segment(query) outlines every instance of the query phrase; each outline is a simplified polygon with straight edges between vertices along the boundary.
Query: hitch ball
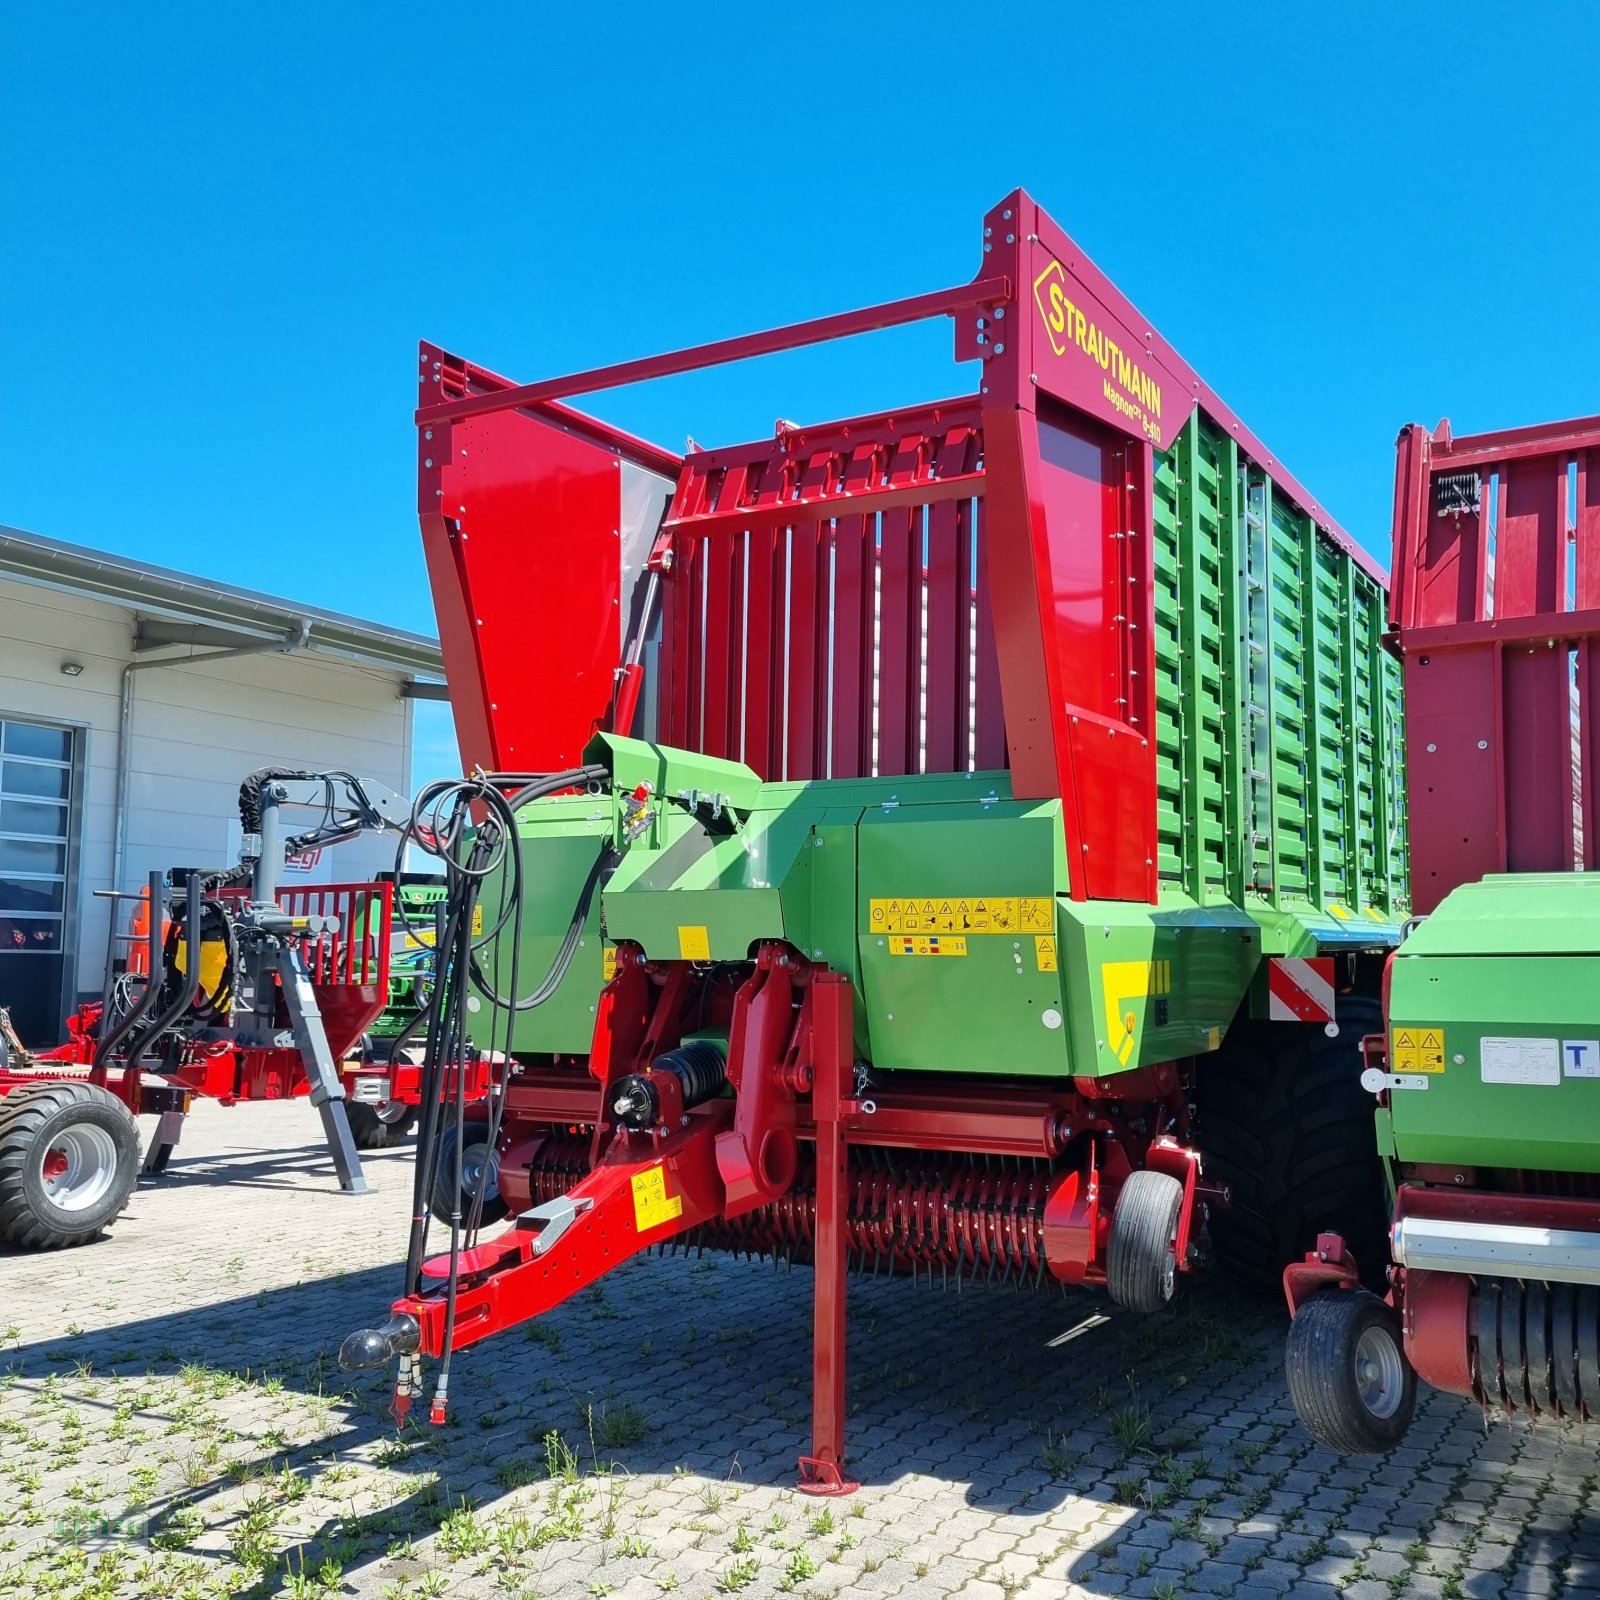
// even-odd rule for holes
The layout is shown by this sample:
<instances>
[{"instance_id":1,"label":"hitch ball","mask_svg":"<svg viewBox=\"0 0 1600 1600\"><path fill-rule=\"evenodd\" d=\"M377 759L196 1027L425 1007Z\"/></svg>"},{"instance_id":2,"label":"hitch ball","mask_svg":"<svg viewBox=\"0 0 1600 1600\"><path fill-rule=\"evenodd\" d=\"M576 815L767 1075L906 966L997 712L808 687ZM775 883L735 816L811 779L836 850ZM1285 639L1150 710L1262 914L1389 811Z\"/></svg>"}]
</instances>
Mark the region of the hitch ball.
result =
<instances>
[{"instance_id":1,"label":"hitch ball","mask_svg":"<svg viewBox=\"0 0 1600 1600\"><path fill-rule=\"evenodd\" d=\"M338 1362L341 1369L349 1371L366 1370L384 1366L393 1356L414 1354L420 1346L420 1326L415 1318L406 1314L396 1314L382 1328L359 1330L353 1333L344 1341L339 1351Z\"/></svg>"}]
</instances>

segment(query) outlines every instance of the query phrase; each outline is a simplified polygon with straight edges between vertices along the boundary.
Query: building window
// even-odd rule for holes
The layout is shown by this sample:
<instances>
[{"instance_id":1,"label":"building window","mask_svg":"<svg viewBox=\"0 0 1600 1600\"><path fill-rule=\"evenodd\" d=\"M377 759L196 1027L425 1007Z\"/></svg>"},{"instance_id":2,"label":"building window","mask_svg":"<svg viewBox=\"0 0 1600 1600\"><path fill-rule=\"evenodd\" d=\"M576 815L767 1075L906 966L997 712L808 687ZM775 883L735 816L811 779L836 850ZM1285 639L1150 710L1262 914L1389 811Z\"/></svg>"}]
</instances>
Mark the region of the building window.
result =
<instances>
[{"instance_id":1,"label":"building window","mask_svg":"<svg viewBox=\"0 0 1600 1600\"><path fill-rule=\"evenodd\" d=\"M14 1023L26 1041L54 1038L59 1030L62 999L73 800L74 734L69 728L0 719L0 1004L11 1010Z\"/></svg>"}]
</instances>

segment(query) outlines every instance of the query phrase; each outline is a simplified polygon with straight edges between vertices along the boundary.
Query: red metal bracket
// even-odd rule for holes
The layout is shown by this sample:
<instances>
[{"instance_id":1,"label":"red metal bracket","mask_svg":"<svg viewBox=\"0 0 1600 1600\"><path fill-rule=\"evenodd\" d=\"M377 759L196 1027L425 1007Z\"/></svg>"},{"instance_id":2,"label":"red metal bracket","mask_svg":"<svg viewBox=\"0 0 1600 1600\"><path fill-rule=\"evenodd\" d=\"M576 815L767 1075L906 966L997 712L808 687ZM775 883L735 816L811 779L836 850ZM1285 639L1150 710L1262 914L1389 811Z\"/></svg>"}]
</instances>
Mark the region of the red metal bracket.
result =
<instances>
[{"instance_id":1,"label":"red metal bracket","mask_svg":"<svg viewBox=\"0 0 1600 1600\"><path fill-rule=\"evenodd\" d=\"M1360 1287L1359 1270L1342 1237L1334 1233L1325 1233L1318 1236L1316 1249L1299 1262L1289 1264L1283 1271L1283 1285L1291 1319L1305 1301L1316 1294L1330 1290L1352 1290Z\"/></svg>"}]
</instances>

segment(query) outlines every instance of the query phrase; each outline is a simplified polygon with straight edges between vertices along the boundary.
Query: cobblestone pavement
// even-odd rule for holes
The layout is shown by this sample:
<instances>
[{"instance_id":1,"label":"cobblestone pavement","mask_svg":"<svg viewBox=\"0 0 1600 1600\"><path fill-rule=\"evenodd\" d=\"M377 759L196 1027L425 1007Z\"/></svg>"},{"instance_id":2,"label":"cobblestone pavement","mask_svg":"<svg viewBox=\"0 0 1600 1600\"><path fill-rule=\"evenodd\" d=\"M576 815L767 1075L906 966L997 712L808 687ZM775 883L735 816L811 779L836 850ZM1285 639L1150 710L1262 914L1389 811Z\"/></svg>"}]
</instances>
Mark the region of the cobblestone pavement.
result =
<instances>
[{"instance_id":1,"label":"cobblestone pavement","mask_svg":"<svg viewBox=\"0 0 1600 1600\"><path fill-rule=\"evenodd\" d=\"M851 1283L851 1447L862 1490L849 1500L809 1501L790 1488L808 1425L810 1273L725 1258L640 1259L538 1324L462 1354L449 1427L392 1429L381 1375L350 1383L333 1364L343 1334L380 1318L394 1290L408 1197L409 1150L368 1157L374 1196L338 1195L304 1104L197 1109L172 1167L100 1244L54 1256L0 1255L0 1595L595 1596L846 1595L1046 1600L1069 1596L1600 1596L1600 1508L1594 1443L1574 1431L1486 1423L1472 1406L1429 1395L1405 1448L1384 1461L1345 1462L1312 1445L1296 1426L1280 1378L1281 1314L1204 1279L1162 1317L1119 1314L1063 1343L1059 1336L1109 1308L1099 1296L938 1289L884 1280Z\"/></svg>"}]
</instances>

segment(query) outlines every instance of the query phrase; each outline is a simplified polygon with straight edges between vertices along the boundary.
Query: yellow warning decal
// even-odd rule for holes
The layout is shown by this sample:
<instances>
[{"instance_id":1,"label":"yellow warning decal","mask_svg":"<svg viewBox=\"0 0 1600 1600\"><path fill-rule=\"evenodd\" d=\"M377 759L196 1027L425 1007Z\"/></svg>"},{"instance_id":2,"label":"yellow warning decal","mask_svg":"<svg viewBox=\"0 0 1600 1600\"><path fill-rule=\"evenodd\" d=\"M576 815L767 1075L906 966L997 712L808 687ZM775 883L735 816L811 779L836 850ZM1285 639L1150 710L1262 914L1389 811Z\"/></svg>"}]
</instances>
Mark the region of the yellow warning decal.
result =
<instances>
[{"instance_id":1,"label":"yellow warning decal","mask_svg":"<svg viewBox=\"0 0 1600 1600\"><path fill-rule=\"evenodd\" d=\"M900 936L889 939L890 954L896 956L945 956L964 957L968 954L965 936Z\"/></svg>"},{"instance_id":2,"label":"yellow warning decal","mask_svg":"<svg viewBox=\"0 0 1600 1600\"><path fill-rule=\"evenodd\" d=\"M603 948L602 961L603 980L608 983L614 978L617 965L617 952L614 946L607 945Z\"/></svg>"},{"instance_id":3,"label":"yellow warning decal","mask_svg":"<svg viewBox=\"0 0 1600 1600\"><path fill-rule=\"evenodd\" d=\"M1352 913L1345 907L1337 903L1329 903L1326 909L1336 920L1351 920Z\"/></svg>"},{"instance_id":4,"label":"yellow warning decal","mask_svg":"<svg viewBox=\"0 0 1600 1600\"><path fill-rule=\"evenodd\" d=\"M678 931L680 958L686 960L707 961L711 960L707 925L685 926L680 924Z\"/></svg>"},{"instance_id":5,"label":"yellow warning decal","mask_svg":"<svg viewBox=\"0 0 1600 1600\"><path fill-rule=\"evenodd\" d=\"M1409 1027L1393 1029L1391 1051L1391 1072L1396 1073L1414 1073L1437 1074L1445 1071L1445 1031L1443 1027Z\"/></svg>"},{"instance_id":6,"label":"yellow warning decal","mask_svg":"<svg viewBox=\"0 0 1600 1600\"><path fill-rule=\"evenodd\" d=\"M934 897L872 898L869 903L869 925L871 933L916 934L1025 934L1054 933L1055 909L1052 897L977 896L961 897Z\"/></svg>"},{"instance_id":7,"label":"yellow warning decal","mask_svg":"<svg viewBox=\"0 0 1600 1600\"><path fill-rule=\"evenodd\" d=\"M1042 972L1054 972L1058 970L1058 961L1055 936L1037 935L1035 939L1036 959L1037 969Z\"/></svg>"},{"instance_id":8,"label":"yellow warning decal","mask_svg":"<svg viewBox=\"0 0 1600 1600\"><path fill-rule=\"evenodd\" d=\"M631 1183L636 1229L641 1233L680 1217L684 1208L681 1196L668 1196L666 1192L663 1163L657 1164L632 1175Z\"/></svg>"},{"instance_id":9,"label":"yellow warning decal","mask_svg":"<svg viewBox=\"0 0 1600 1600\"><path fill-rule=\"evenodd\" d=\"M484 909L480 903L474 906L470 932L473 937L481 936L484 929Z\"/></svg>"},{"instance_id":10,"label":"yellow warning decal","mask_svg":"<svg viewBox=\"0 0 1600 1600\"><path fill-rule=\"evenodd\" d=\"M1132 1001L1169 995L1172 987L1172 972L1170 960L1103 963L1101 968L1107 1032L1107 1046L1124 1066L1131 1062L1135 1049L1138 1014L1131 1006Z\"/></svg>"}]
</instances>

